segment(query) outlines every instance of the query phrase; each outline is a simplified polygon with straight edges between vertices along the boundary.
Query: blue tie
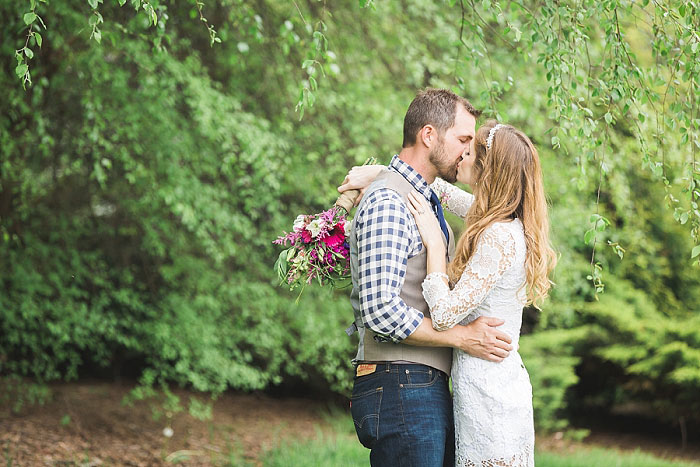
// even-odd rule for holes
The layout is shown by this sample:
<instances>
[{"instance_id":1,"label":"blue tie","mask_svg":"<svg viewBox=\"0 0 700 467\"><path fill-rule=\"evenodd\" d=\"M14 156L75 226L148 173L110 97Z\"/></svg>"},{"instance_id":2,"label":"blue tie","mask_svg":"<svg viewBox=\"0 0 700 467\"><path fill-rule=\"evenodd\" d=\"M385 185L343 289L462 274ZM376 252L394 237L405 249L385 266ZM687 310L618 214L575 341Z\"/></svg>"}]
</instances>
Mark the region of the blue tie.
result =
<instances>
[{"instance_id":1,"label":"blue tie","mask_svg":"<svg viewBox=\"0 0 700 467\"><path fill-rule=\"evenodd\" d=\"M431 190L431 197L430 199L433 210L439 221L442 230L448 243L449 243L449 233L446 222L444 217L443 210L438 197L436 193Z\"/></svg>"}]
</instances>

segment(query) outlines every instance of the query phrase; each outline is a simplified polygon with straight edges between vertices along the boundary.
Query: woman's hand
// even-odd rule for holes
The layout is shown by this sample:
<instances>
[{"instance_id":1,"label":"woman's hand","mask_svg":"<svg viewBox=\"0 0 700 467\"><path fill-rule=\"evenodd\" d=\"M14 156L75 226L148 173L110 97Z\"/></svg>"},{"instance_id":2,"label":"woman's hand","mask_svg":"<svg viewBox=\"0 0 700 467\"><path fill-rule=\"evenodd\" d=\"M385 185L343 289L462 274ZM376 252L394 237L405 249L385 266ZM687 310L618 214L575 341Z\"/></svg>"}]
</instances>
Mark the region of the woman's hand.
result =
<instances>
[{"instance_id":1,"label":"woman's hand","mask_svg":"<svg viewBox=\"0 0 700 467\"><path fill-rule=\"evenodd\" d=\"M357 206L362 198L365 190L386 166L380 165L364 165L353 167L346 176L342 184L338 187L338 191L342 193L346 191L355 189L360 191L360 195L355 202L355 206Z\"/></svg>"},{"instance_id":2,"label":"woman's hand","mask_svg":"<svg viewBox=\"0 0 700 467\"><path fill-rule=\"evenodd\" d=\"M443 240L443 234L438 220L429 201L423 196L412 190L407 196L408 201L408 208L415 218L423 243L429 251L436 253L442 253L444 256L445 246Z\"/></svg>"}]
</instances>

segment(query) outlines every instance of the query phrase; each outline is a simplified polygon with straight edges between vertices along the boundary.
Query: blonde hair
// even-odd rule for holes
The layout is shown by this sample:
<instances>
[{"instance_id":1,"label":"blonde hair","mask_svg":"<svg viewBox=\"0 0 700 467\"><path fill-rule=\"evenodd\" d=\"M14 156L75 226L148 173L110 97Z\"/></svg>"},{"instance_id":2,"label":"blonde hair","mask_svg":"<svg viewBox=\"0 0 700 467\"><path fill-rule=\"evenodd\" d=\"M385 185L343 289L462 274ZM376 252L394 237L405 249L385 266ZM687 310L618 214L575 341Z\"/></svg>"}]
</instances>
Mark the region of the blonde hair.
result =
<instances>
[{"instance_id":1,"label":"blonde hair","mask_svg":"<svg viewBox=\"0 0 700 467\"><path fill-rule=\"evenodd\" d=\"M525 264L526 274L526 292L527 304L537 307L547 296L552 283L549 277L558 260L549 240L549 221L538 153L530 140L524 133L509 125L502 126L495 132L490 150L485 147L489 132L498 122L491 120L479 128L475 138L475 160L472 170L473 178L478 182L473 184L475 199L465 218L465 229L457 243L455 259L448 265L448 274L452 283L456 283L461 276L470 257L474 254L478 240L487 227L496 222L508 221L518 217L523 224L527 251Z\"/></svg>"}]
</instances>

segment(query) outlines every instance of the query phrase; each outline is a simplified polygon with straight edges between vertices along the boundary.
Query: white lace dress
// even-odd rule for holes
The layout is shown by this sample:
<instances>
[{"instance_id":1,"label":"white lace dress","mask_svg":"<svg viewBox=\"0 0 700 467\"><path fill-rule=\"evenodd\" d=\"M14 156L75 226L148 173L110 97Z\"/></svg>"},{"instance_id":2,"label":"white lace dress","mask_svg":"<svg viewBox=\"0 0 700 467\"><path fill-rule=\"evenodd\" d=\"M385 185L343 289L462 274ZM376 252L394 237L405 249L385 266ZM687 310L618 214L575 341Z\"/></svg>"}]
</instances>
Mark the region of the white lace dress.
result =
<instances>
[{"instance_id":1,"label":"white lace dress","mask_svg":"<svg viewBox=\"0 0 700 467\"><path fill-rule=\"evenodd\" d=\"M485 467L508 466L534 466L534 438L532 390L528 374L517 351L513 351L502 363L494 363L474 357L456 349L453 355L452 374L456 446L456 465ZM433 325L437 330L445 330L457 324L467 324L482 315L504 319L505 324L499 328L512 338L513 346L517 348L525 300L524 285L526 280L525 265L526 247L523 226L518 218L512 221L491 224L482 235L459 281L451 291L442 279L444 275L440 273L429 274L423 283L423 294L430 308ZM473 199L471 195L441 180L437 180L431 187L442 197L444 207L463 218Z\"/></svg>"}]
</instances>

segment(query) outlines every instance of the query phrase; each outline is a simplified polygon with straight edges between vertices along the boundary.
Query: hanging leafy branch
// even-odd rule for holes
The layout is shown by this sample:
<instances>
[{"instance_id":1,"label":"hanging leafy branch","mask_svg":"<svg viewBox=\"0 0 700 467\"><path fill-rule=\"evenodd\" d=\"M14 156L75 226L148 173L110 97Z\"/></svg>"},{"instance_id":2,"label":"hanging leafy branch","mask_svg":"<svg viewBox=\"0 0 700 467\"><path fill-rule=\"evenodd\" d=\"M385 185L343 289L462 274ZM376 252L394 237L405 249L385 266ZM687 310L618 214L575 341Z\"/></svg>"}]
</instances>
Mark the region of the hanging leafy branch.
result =
<instances>
[{"instance_id":1,"label":"hanging leafy branch","mask_svg":"<svg viewBox=\"0 0 700 467\"><path fill-rule=\"evenodd\" d=\"M30 46L30 39L37 46L41 48L43 41L40 31L40 26L46 29L46 26L42 18L38 15L37 10L38 5L36 0L30 0L30 11L23 15L23 20L27 28L26 39L24 47L15 51L15 55L17 59L17 65L15 69L16 76L22 81L22 86L26 89L27 84L31 86L32 82L27 60L31 60L34 56L34 52ZM37 0L43 3L46 3L46 0Z\"/></svg>"},{"instance_id":2,"label":"hanging leafy branch","mask_svg":"<svg viewBox=\"0 0 700 467\"><path fill-rule=\"evenodd\" d=\"M642 2L619 0L530 1L460 0L459 49L464 51L458 58L477 68L488 93L490 112L497 115L496 103L514 80L504 65L494 71L494 61L503 56L499 48L515 48L518 54L508 53L511 60L519 55L524 62L535 59L548 80L547 97L552 147L572 156L580 168L579 188L584 189L592 183L596 184L595 212L591 217L592 228L585 233L584 241L592 247L590 279L598 292L603 290L602 267L595 257L600 237L611 223L600 213L600 194L612 168L624 162L615 157L616 143L609 135L609 128L633 132L639 143L640 161L665 187L669 205L678 223L687 224L695 245L690 255L700 265L700 211L698 207L700 173L696 156L700 143L700 126L696 103L700 95L697 77L700 72L698 53L700 46L697 2L677 1L662 2L646 0ZM629 40L650 45L652 55L638 57L631 51ZM607 241L620 258L624 250L617 242ZM594 165L597 169L589 175L589 165ZM457 85L464 83L457 75Z\"/></svg>"},{"instance_id":3,"label":"hanging leafy branch","mask_svg":"<svg viewBox=\"0 0 700 467\"><path fill-rule=\"evenodd\" d=\"M15 54L17 61L15 72L25 89L32 84L28 60L34 58L34 52L30 46L35 45L42 48L43 38L40 33L41 29L48 30L44 20L39 14L37 8L40 3L48 5L48 0L29 0L29 11L23 14L23 20L27 27L25 46L16 50ZM156 27L157 33L153 43L156 48L161 49L163 34L168 16L166 12L168 8L158 0L128 0L136 13L144 14L150 27ZM86 0L92 12L88 19L88 25L90 29L89 39L95 40L99 44L102 39L102 32L100 26L104 24L104 19L98 8L105 0ZM222 42L214 27L208 21L203 12L204 3L200 0L193 0L201 22L205 23L210 39L210 46ZM119 7L123 7L127 2L127 0L115 0Z\"/></svg>"}]
</instances>

